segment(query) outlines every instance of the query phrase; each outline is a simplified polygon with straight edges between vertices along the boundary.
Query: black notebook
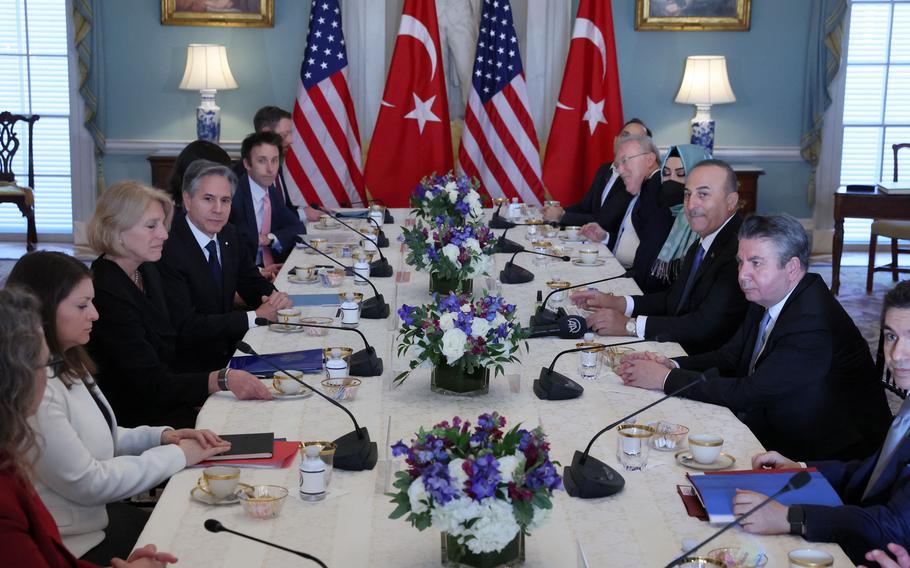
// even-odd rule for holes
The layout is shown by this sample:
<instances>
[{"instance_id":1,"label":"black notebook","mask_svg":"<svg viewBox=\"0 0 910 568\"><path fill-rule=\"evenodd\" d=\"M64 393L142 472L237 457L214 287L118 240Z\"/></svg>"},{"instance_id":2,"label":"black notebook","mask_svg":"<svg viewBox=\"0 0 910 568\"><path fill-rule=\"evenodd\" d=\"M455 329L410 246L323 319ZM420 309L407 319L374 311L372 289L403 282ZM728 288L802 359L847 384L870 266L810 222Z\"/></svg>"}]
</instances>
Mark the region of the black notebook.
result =
<instances>
[{"instance_id":1,"label":"black notebook","mask_svg":"<svg viewBox=\"0 0 910 568\"><path fill-rule=\"evenodd\" d=\"M232 447L226 452L210 457L209 460L219 460L256 459L271 458L273 454L274 438L274 433L260 433L221 435L221 438L231 443Z\"/></svg>"}]
</instances>

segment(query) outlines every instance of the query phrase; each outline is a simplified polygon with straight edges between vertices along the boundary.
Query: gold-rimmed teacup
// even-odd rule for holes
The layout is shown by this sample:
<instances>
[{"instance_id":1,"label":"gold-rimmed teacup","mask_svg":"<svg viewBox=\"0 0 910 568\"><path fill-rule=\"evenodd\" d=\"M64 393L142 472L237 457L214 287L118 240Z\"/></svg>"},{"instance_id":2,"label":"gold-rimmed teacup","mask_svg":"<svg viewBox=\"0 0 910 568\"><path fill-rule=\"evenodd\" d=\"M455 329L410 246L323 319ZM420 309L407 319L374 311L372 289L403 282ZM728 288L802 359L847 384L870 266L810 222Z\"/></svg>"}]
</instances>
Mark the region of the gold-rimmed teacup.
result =
<instances>
[{"instance_id":1,"label":"gold-rimmed teacup","mask_svg":"<svg viewBox=\"0 0 910 568\"><path fill-rule=\"evenodd\" d=\"M286 370L288 371L273 375L273 386L276 391L285 395L291 395L298 394L307 388L295 379L303 380L304 372L297 370Z\"/></svg>"},{"instance_id":2,"label":"gold-rimmed teacup","mask_svg":"<svg viewBox=\"0 0 910 568\"><path fill-rule=\"evenodd\" d=\"M232 466L211 466L204 469L202 475L197 481L197 486L202 492L216 500L220 501L234 494L239 483L240 473L240 468Z\"/></svg>"},{"instance_id":3,"label":"gold-rimmed teacup","mask_svg":"<svg viewBox=\"0 0 910 568\"><path fill-rule=\"evenodd\" d=\"M588 265L594 264L597 262L599 253L598 249L591 247L584 247L579 249L579 258L581 263Z\"/></svg>"},{"instance_id":4,"label":"gold-rimmed teacup","mask_svg":"<svg viewBox=\"0 0 910 568\"><path fill-rule=\"evenodd\" d=\"M721 453L723 447L724 441L723 437L715 434L697 434L689 436L688 440L689 448L695 461L702 464L711 464L715 462Z\"/></svg>"},{"instance_id":5,"label":"gold-rimmed teacup","mask_svg":"<svg viewBox=\"0 0 910 568\"><path fill-rule=\"evenodd\" d=\"M324 252L327 247L328 241L324 238L310 238L307 242L312 248L307 247L307 253L310 254L317 254L313 249L319 250Z\"/></svg>"},{"instance_id":6,"label":"gold-rimmed teacup","mask_svg":"<svg viewBox=\"0 0 910 568\"><path fill-rule=\"evenodd\" d=\"M496 197L498 198L493 198L492 202L494 206L498 207L501 206L509 201L508 198L502 197Z\"/></svg>"}]
</instances>

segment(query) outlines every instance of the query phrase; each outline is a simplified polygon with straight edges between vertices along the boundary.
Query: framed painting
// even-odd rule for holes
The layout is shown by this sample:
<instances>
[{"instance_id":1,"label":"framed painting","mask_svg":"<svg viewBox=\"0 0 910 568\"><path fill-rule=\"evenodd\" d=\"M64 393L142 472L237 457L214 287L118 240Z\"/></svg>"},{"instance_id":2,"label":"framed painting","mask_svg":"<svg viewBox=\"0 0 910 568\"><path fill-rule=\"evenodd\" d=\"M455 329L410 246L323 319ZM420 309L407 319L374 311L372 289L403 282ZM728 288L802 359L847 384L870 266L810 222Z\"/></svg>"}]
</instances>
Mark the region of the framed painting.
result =
<instances>
[{"instance_id":1,"label":"framed painting","mask_svg":"<svg viewBox=\"0 0 910 568\"><path fill-rule=\"evenodd\" d=\"M635 30L644 31L748 31L750 26L750 18L751 0L636 0Z\"/></svg>"},{"instance_id":2,"label":"framed painting","mask_svg":"<svg viewBox=\"0 0 910 568\"><path fill-rule=\"evenodd\" d=\"M161 0L161 25L209 26L236 27L274 27L274 0Z\"/></svg>"}]
</instances>

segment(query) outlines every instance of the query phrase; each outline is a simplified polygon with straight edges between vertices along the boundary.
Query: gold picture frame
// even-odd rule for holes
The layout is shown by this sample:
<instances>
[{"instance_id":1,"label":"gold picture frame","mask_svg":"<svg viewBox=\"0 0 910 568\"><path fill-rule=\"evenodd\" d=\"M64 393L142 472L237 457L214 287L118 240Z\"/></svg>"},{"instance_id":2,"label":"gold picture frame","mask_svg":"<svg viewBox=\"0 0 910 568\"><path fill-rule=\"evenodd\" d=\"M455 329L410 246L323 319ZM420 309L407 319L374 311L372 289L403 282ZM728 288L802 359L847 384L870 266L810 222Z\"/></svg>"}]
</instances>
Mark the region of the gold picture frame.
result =
<instances>
[{"instance_id":1,"label":"gold picture frame","mask_svg":"<svg viewBox=\"0 0 910 568\"><path fill-rule=\"evenodd\" d=\"M161 25L196 26L233 27L274 27L274 0L161 0Z\"/></svg>"},{"instance_id":2,"label":"gold picture frame","mask_svg":"<svg viewBox=\"0 0 910 568\"><path fill-rule=\"evenodd\" d=\"M746 31L750 30L751 8L751 0L636 0L635 27L636 31Z\"/></svg>"}]
</instances>

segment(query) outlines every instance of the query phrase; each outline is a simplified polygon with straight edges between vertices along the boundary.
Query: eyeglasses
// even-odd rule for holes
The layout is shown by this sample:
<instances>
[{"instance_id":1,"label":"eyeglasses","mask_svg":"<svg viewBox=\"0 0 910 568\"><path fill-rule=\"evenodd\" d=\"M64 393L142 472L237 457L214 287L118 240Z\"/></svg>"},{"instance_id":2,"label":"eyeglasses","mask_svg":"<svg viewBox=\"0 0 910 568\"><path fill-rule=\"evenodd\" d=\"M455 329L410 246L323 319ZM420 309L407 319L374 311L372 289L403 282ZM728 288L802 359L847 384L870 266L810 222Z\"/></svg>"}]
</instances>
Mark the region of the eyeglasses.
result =
<instances>
[{"instance_id":1,"label":"eyeglasses","mask_svg":"<svg viewBox=\"0 0 910 568\"><path fill-rule=\"evenodd\" d=\"M628 161L634 158L645 155L651 152L643 152L630 156L624 157L622 160L616 161L612 164L613 169L617 169L621 166L624 166Z\"/></svg>"}]
</instances>

